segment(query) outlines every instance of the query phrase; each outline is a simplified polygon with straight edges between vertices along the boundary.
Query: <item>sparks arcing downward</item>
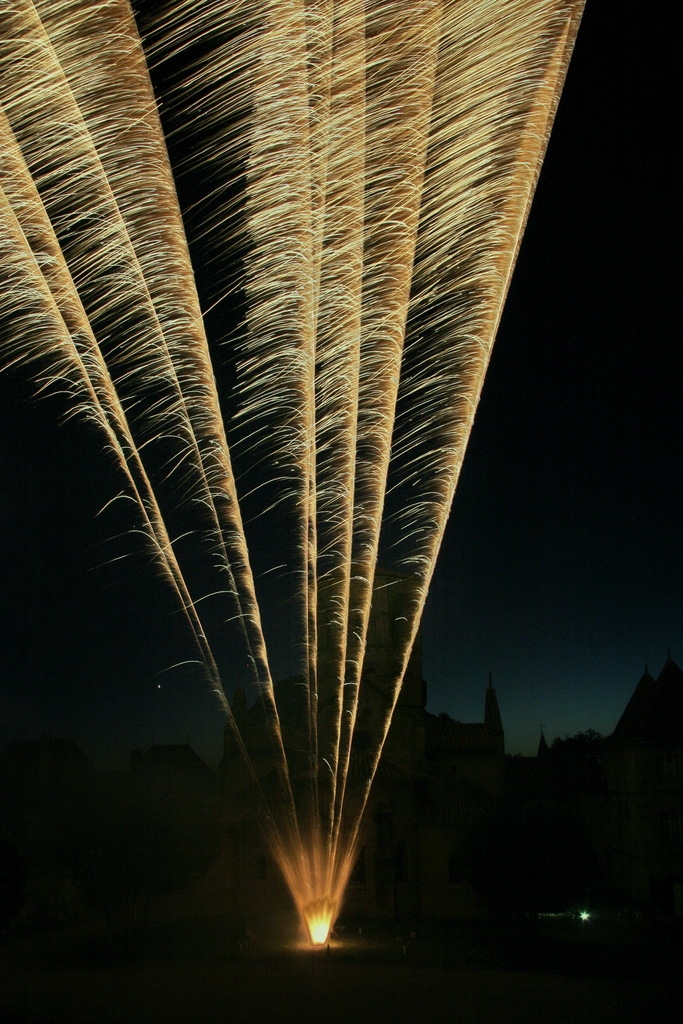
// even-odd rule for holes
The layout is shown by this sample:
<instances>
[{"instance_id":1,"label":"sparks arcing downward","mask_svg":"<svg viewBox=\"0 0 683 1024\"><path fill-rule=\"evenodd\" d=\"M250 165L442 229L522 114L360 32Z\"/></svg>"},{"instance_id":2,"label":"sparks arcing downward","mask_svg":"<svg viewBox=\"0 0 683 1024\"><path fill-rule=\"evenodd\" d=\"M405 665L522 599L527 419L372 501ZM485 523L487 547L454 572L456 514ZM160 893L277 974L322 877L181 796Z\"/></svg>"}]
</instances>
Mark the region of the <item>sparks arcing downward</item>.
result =
<instances>
[{"instance_id":1,"label":"sparks arcing downward","mask_svg":"<svg viewBox=\"0 0 683 1024\"><path fill-rule=\"evenodd\" d=\"M360 840L361 820L396 705L456 486L490 354L584 0L213 0L161 3L141 37L127 0L0 0L0 246L2 261L3 362L38 366L39 385L65 391L73 411L95 423L121 470L157 564L177 595L208 678L222 703L259 800L267 804L266 835L313 943L324 942L340 906ZM271 672L245 510L260 502L261 529L286 522L291 536L280 556L300 610L296 618L305 699L286 729ZM240 293L244 312L233 335L237 382L234 405L221 408L178 199L148 71L151 64L168 69L162 96L172 134L182 132L184 154L176 171L204 172L188 221L199 240L218 306ZM261 739L252 750L225 689L202 619L202 592L195 592L168 524L179 506L189 512L220 583L236 633L251 668L252 703L259 702ZM354 732L364 685L364 661L379 557L412 579L412 599L396 621L393 676L367 749L361 783L352 776ZM240 488L234 464L250 463Z\"/></svg>"}]
</instances>

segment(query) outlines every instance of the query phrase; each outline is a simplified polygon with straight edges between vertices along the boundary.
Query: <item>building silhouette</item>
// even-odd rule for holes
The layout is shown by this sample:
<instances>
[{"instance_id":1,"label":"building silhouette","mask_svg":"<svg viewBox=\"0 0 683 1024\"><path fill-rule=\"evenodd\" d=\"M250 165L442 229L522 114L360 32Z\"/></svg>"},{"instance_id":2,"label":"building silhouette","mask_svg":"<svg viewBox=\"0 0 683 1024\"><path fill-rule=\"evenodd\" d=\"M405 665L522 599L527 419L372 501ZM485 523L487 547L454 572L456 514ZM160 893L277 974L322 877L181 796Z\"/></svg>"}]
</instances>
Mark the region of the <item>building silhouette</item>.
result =
<instances>
[{"instance_id":1,"label":"building silhouette","mask_svg":"<svg viewBox=\"0 0 683 1024\"><path fill-rule=\"evenodd\" d=\"M656 680L646 669L616 726L607 746L607 778L610 819L611 875L614 886L635 904L650 906L669 917L683 917L683 673L670 655Z\"/></svg>"},{"instance_id":2,"label":"building silhouette","mask_svg":"<svg viewBox=\"0 0 683 1024\"><path fill-rule=\"evenodd\" d=\"M670 656L656 678L645 670L614 730L606 740L591 731L548 744L542 735L536 758L506 757L503 724L492 679L482 691L482 721L462 722L427 712L419 643L415 648L364 815L359 851L342 910L342 920L401 922L466 918L486 910L486 893L514 910L567 908L580 892L589 902L607 897L670 919L680 919L683 911L683 672ZM28 898L74 904L79 897L68 864L83 837L83 824L133 813L153 814L173 838L176 862L206 864L187 893L173 892L180 912L222 914L241 924L240 933L273 931L279 921L290 935L295 912L280 873L263 838L262 805L254 799L253 782L227 731L224 756L217 776L187 744L157 746L132 754L130 772L98 772L72 740L48 737L11 743L0 754L0 836L28 871ZM364 688L358 719L359 741L352 748L350 783L366 780L374 723L384 706L395 641L390 620L401 608L407 586L401 578L394 589L388 586L379 607L384 620L372 631L368 655L371 683ZM272 767L268 742L258 747L263 724L259 709L238 694L233 706L259 774L266 787ZM296 678L278 685L283 722L301 723L302 687ZM203 860L190 849L200 831L209 847ZM181 829L191 820L202 825L192 840Z\"/></svg>"},{"instance_id":3,"label":"building silhouette","mask_svg":"<svg viewBox=\"0 0 683 1024\"><path fill-rule=\"evenodd\" d=\"M464 723L426 712L426 685L422 677L421 639L418 635L412 651L363 819L360 848L344 901L344 914L350 917L389 921L452 917L472 913L473 895L463 867L463 842L503 794L505 774L504 729L492 680L483 694L484 715L479 723ZM380 726L389 705L407 610L415 595L412 578L381 570L377 572L348 782L351 791L360 792L367 777ZM221 768L229 850L225 873L235 879L234 894L242 916L268 914L276 904L288 901L278 871L260 834L258 802L231 727L226 730ZM262 790L268 793L272 764L260 704L248 706L241 690L232 701L233 711ZM290 750L306 744L297 740L296 723L302 729L304 689L296 677L277 684L276 696L282 729ZM293 758L293 788L297 785L297 763Z\"/></svg>"}]
</instances>

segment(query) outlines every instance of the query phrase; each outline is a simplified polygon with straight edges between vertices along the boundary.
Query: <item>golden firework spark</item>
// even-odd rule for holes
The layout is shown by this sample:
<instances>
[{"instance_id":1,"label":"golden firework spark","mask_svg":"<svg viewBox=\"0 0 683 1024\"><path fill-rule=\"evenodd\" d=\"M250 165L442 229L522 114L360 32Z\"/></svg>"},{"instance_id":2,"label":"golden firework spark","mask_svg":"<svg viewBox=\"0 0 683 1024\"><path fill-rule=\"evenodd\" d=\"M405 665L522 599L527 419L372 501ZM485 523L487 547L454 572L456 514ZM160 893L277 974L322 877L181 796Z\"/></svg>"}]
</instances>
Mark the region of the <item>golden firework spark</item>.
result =
<instances>
[{"instance_id":1,"label":"golden firework spark","mask_svg":"<svg viewBox=\"0 0 683 1024\"><path fill-rule=\"evenodd\" d=\"M359 842L361 819L390 725L452 502L481 388L584 0L204 0L163 4L141 38L127 0L0 0L0 242L3 282L0 316L11 325L3 361L36 365L39 385L65 391L73 410L96 424L121 470L160 570L174 588L207 674L263 803L268 838L313 943L324 942L342 901ZM277 784L264 790L261 770L232 709L202 624L201 593L193 593L169 528L174 502L193 511L245 645ZM289 746L271 674L243 510L263 498L262 521L274 516L294 524L287 569L296 599L306 702ZM168 70L162 102L183 136L183 167L202 172L208 185L197 199L198 236L219 304L239 287L247 309L238 331L238 400L223 419L178 199L148 71L150 61ZM415 588L397 639L396 668L360 786L351 786L352 750L379 551L388 531L395 542L395 568L410 574ZM234 458L259 466L257 485L237 486Z\"/></svg>"}]
</instances>

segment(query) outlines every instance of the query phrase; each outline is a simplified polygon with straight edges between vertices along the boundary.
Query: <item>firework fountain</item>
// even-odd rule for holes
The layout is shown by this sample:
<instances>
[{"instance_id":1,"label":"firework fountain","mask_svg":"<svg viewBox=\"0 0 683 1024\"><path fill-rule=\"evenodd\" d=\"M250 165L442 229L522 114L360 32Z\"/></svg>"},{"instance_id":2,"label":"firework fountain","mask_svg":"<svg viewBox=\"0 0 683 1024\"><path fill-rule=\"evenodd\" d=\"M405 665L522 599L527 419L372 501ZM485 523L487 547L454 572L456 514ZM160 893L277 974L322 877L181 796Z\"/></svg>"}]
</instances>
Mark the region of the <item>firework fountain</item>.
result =
<instances>
[{"instance_id":1,"label":"firework fountain","mask_svg":"<svg viewBox=\"0 0 683 1024\"><path fill-rule=\"evenodd\" d=\"M358 847L360 824L408 663L583 4L578 0L188 0L133 12L125 0L0 0L0 310L5 364L31 364L40 387L64 392L73 411L95 426L121 472L157 565L177 596L200 664L219 699L263 813L265 834L313 943L323 942L339 909ZM379 557L412 579L412 597L397 632L394 675L371 741L362 783L352 785L353 739ZM283 724L259 604L262 568L255 572L246 510L259 529L288 525L278 572L291 589L303 697L293 742ZM234 711L245 690L222 678L203 620L204 599L175 532L179 509L216 577L232 642L241 646L250 667L246 701L261 706L258 759ZM226 347L235 369L229 396L220 404L185 229L211 283L211 305L232 312ZM174 176L190 176L193 209L181 214ZM164 132L179 163L171 170Z\"/></svg>"}]
</instances>

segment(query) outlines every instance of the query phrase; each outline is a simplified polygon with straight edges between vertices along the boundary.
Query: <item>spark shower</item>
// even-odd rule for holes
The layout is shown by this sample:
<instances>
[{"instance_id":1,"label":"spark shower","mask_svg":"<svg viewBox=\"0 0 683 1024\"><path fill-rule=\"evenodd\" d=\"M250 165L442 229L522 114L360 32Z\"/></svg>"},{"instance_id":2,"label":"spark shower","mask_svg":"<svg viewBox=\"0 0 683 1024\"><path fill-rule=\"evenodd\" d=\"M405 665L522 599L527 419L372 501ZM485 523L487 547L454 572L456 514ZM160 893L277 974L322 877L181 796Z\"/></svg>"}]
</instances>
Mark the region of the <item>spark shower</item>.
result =
<instances>
[{"instance_id":1,"label":"spark shower","mask_svg":"<svg viewBox=\"0 0 683 1024\"><path fill-rule=\"evenodd\" d=\"M113 459L155 563L177 597L195 659L221 702L269 843L313 943L324 942L337 914L358 848L362 817L396 705L456 486L492 345L578 25L584 0L188 0L130 6L126 0L0 0L0 310L3 363L29 367L38 388L56 391L103 441L103 458ZM363 666L379 561L409 583L410 597L395 617L392 679L381 691L382 710L359 761L353 741L365 681ZM263 597L271 588L289 595L282 605L299 681L294 725L273 678ZM250 666L246 679L227 674L214 655L204 611L219 604L237 662ZM230 366L224 395L217 390L205 323L208 306L224 343L217 355ZM274 565L260 565L265 535L278 537ZM259 738L241 724L258 712Z\"/></svg>"}]
</instances>

